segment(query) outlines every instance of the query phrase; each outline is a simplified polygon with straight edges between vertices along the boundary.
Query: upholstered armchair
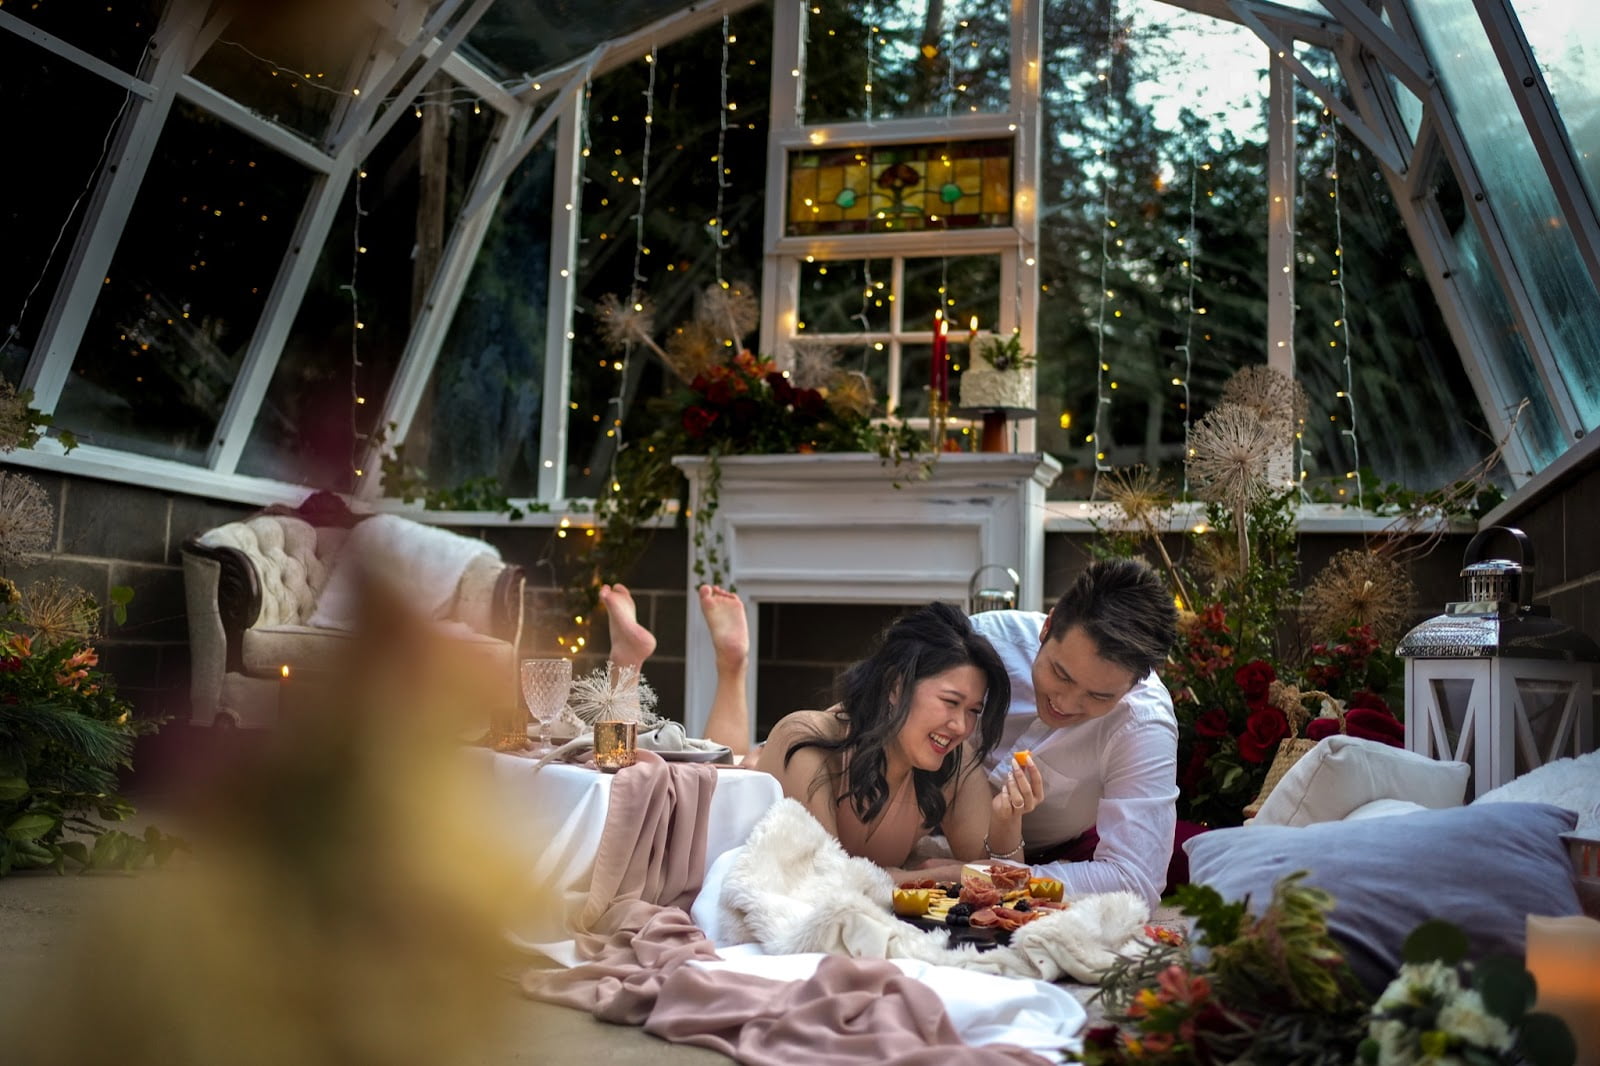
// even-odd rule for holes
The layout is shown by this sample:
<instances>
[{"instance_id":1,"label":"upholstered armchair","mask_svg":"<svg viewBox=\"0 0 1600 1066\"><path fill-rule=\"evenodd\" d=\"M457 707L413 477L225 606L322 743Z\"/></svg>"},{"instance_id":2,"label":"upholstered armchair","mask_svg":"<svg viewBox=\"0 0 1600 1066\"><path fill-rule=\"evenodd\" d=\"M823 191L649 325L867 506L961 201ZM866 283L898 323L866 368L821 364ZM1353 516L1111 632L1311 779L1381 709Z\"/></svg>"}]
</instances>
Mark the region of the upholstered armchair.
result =
<instances>
[{"instance_id":1,"label":"upholstered armchair","mask_svg":"<svg viewBox=\"0 0 1600 1066\"><path fill-rule=\"evenodd\" d=\"M296 510L274 508L245 520L227 523L190 538L182 548L192 663L192 724L266 727L276 720L283 667L294 677L314 678L337 671L350 649L351 630L311 624L343 549L363 516L354 515L320 493ZM491 671L504 672L509 702L514 699L525 577L521 567L503 562L488 546L472 542L483 550L466 561L452 591L431 611ZM422 527L430 537L468 540L440 530Z\"/></svg>"}]
</instances>

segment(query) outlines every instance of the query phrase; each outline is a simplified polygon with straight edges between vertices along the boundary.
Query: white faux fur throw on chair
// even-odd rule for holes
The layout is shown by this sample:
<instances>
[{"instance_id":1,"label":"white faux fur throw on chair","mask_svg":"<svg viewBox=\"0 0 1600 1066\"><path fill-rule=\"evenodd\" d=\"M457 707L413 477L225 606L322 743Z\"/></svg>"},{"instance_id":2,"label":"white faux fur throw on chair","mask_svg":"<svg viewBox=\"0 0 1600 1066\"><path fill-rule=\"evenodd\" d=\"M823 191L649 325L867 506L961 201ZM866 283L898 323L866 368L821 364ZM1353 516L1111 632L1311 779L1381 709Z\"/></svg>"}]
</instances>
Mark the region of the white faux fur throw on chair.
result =
<instances>
[{"instance_id":1,"label":"white faux fur throw on chair","mask_svg":"<svg viewBox=\"0 0 1600 1066\"><path fill-rule=\"evenodd\" d=\"M949 948L945 931L920 929L894 917L890 906L893 884L887 872L867 860L848 856L836 840L797 801L784 798L758 823L728 872L718 898L718 920L723 940L755 942L768 954L830 953L859 957L912 959L1006 976L1096 983L1117 957L1140 953L1147 942L1140 936L1150 915L1145 902L1130 892L1117 892L1081 897L1066 910L1047 914L1014 932L1009 946L981 952L971 945Z\"/></svg>"}]
</instances>

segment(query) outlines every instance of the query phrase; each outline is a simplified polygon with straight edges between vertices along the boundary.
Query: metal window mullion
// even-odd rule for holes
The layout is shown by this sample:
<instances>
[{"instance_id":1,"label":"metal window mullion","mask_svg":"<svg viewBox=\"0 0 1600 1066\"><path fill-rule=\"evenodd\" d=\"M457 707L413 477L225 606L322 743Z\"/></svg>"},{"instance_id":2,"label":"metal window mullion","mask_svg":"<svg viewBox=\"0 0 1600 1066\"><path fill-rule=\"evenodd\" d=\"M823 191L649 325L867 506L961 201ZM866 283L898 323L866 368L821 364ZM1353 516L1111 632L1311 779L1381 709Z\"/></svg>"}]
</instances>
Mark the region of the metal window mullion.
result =
<instances>
[{"instance_id":1,"label":"metal window mullion","mask_svg":"<svg viewBox=\"0 0 1600 1066\"><path fill-rule=\"evenodd\" d=\"M1412 136L1401 113L1396 95L1388 80L1388 72L1370 51L1364 49L1354 37L1347 36L1342 39L1334 54L1357 109L1371 130L1396 146L1403 158L1403 166L1397 170L1377 160L1387 178L1404 177L1415 169L1416 155Z\"/></svg>"},{"instance_id":2,"label":"metal window mullion","mask_svg":"<svg viewBox=\"0 0 1600 1066\"><path fill-rule=\"evenodd\" d=\"M1008 254L1015 251L1019 236L1015 225L1002 228L942 230L933 229L909 232L881 232L780 238L774 247L777 253L794 257L812 256L819 259L854 259L903 255L909 258L952 255Z\"/></svg>"},{"instance_id":3,"label":"metal window mullion","mask_svg":"<svg viewBox=\"0 0 1600 1066\"><path fill-rule=\"evenodd\" d=\"M539 499L551 501L565 497L565 484L571 381L571 341L576 298L583 160L581 146L584 129L585 101L581 87L555 106L561 106L557 135L551 216L550 261L547 301L547 312L538 485Z\"/></svg>"},{"instance_id":4,"label":"metal window mullion","mask_svg":"<svg viewBox=\"0 0 1600 1066\"><path fill-rule=\"evenodd\" d=\"M157 41L145 65L151 68L147 81L155 88L153 98L131 100L99 176L54 297L21 382L21 388L33 390L33 406L45 413L54 412L135 200L176 95L177 83L184 70L207 4L195 0L176 0L157 32Z\"/></svg>"},{"instance_id":5,"label":"metal window mullion","mask_svg":"<svg viewBox=\"0 0 1600 1066\"><path fill-rule=\"evenodd\" d=\"M379 425L395 424L393 439L404 440L409 434L413 420L444 341L503 190L503 184L492 191L489 201L472 219L453 226L439 268L431 282L425 303L413 326L390 388ZM493 171L505 155L512 151L531 116L527 109L515 116L498 116L491 146L479 168L479 180ZM381 478L365 478L358 492L364 498L376 498L381 492ZM379 469L380 448L369 444L361 469Z\"/></svg>"},{"instance_id":6,"label":"metal window mullion","mask_svg":"<svg viewBox=\"0 0 1600 1066\"><path fill-rule=\"evenodd\" d=\"M1519 22L1507 0L1473 0L1520 113L1554 191L1560 209L1575 240L1595 289L1600 292L1600 223L1596 217L1596 207L1584 185L1565 123Z\"/></svg>"},{"instance_id":7,"label":"metal window mullion","mask_svg":"<svg viewBox=\"0 0 1600 1066\"><path fill-rule=\"evenodd\" d=\"M1295 313L1295 278L1294 274L1295 228L1294 204L1297 160L1294 79L1284 57L1274 50L1269 61L1269 101L1267 185L1268 199L1267 298L1267 360L1270 367L1290 377L1295 377L1294 333Z\"/></svg>"},{"instance_id":8,"label":"metal window mullion","mask_svg":"<svg viewBox=\"0 0 1600 1066\"><path fill-rule=\"evenodd\" d=\"M146 100L154 99L155 90L151 84L31 24L0 8L0 32L9 31L98 76Z\"/></svg>"},{"instance_id":9,"label":"metal window mullion","mask_svg":"<svg viewBox=\"0 0 1600 1066\"><path fill-rule=\"evenodd\" d=\"M881 120L871 123L861 122L831 123L825 127L790 127L780 138L785 148L825 149L831 146L854 146L866 143L888 145L946 139L958 140L1013 137L1010 127L1018 121L1014 110L1006 112ZM794 80L786 67L780 74L785 80Z\"/></svg>"},{"instance_id":10,"label":"metal window mullion","mask_svg":"<svg viewBox=\"0 0 1600 1066\"><path fill-rule=\"evenodd\" d=\"M759 347L785 369L793 367L792 337L797 328L799 271L797 253L786 252L780 247L784 239L787 198L787 151L784 146L785 137L800 126L800 103L804 80L804 48L806 9L801 0L775 0L773 11L769 105L769 128L763 230L763 255Z\"/></svg>"},{"instance_id":11,"label":"metal window mullion","mask_svg":"<svg viewBox=\"0 0 1600 1066\"><path fill-rule=\"evenodd\" d=\"M328 140L330 150L338 152L350 138L364 139L369 145L377 142L367 137L388 95L416 58L428 47L434 46L434 53L426 57L421 74L430 77L444 57L450 53L459 37L443 45L437 39L437 33L465 0L444 0L433 18L408 36L400 25L391 25L384 30L390 49L399 46L392 63L382 68L380 75L364 86L362 100L351 111L346 122L335 126ZM415 95L415 90L390 100L391 115ZM398 24L414 14L415 9L397 6L392 23ZM420 87L422 83L413 78L411 85Z\"/></svg>"},{"instance_id":12,"label":"metal window mullion","mask_svg":"<svg viewBox=\"0 0 1600 1066\"><path fill-rule=\"evenodd\" d=\"M1358 0L1324 0L1324 5L1339 21L1347 33L1355 37L1410 89L1420 97L1426 94L1434 80L1432 67L1422 49L1383 22L1379 13Z\"/></svg>"},{"instance_id":13,"label":"metal window mullion","mask_svg":"<svg viewBox=\"0 0 1600 1066\"><path fill-rule=\"evenodd\" d=\"M452 25L448 34L438 41L433 54L427 57L381 113L375 114L380 94L376 91L356 114L354 123L345 129L350 135L359 137L361 143L358 158L363 159L379 144L402 114L405 104L415 98L442 64L444 60L460 43L496 0L474 0L472 7ZM406 57L415 54L409 46L389 70L402 70L409 61ZM422 44L414 44L415 51L420 53ZM367 117L376 114L368 126Z\"/></svg>"},{"instance_id":14,"label":"metal window mullion","mask_svg":"<svg viewBox=\"0 0 1600 1066\"><path fill-rule=\"evenodd\" d=\"M1461 187L1466 207L1478 228L1489 256L1490 266L1508 301L1513 315L1526 340L1528 350L1545 391L1568 441L1576 439L1585 431L1570 393L1555 361L1552 344L1515 260L1493 204L1487 197L1475 163L1440 88L1436 86L1426 103L1446 157Z\"/></svg>"},{"instance_id":15,"label":"metal window mullion","mask_svg":"<svg viewBox=\"0 0 1600 1066\"><path fill-rule=\"evenodd\" d=\"M1042 117L1039 103L1043 71L1043 0L1013 0L1012 107L1017 116L1014 146L1014 186L1021 195L1013 205L1013 220L1018 241L1012 256L1001 255L1001 292L1018 294L1015 311L1023 352L1037 352L1039 295L1038 258L1042 196ZM1035 445L1036 419L1023 419L1018 425L1017 450L1030 452ZM1037 372L1033 380L1033 404L1037 408ZM1006 278L1008 260L1018 275Z\"/></svg>"},{"instance_id":16,"label":"metal window mullion","mask_svg":"<svg viewBox=\"0 0 1600 1066\"><path fill-rule=\"evenodd\" d=\"M889 394L886 399L889 409L904 407L901 370L904 323L903 307L905 302L904 286L905 276L905 256L897 255L891 258L891 275L888 288L892 299L888 301L889 337L888 360L888 372ZM941 292L939 299L941 313L944 307L945 295Z\"/></svg>"},{"instance_id":17,"label":"metal window mullion","mask_svg":"<svg viewBox=\"0 0 1600 1066\"><path fill-rule=\"evenodd\" d=\"M308 169L324 174L332 173L336 167L335 158L289 130L260 116L249 108L189 75L182 75L177 82L177 93L180 98L214 116L272 150L295 161Z\"/></svg>"}]
</instances>

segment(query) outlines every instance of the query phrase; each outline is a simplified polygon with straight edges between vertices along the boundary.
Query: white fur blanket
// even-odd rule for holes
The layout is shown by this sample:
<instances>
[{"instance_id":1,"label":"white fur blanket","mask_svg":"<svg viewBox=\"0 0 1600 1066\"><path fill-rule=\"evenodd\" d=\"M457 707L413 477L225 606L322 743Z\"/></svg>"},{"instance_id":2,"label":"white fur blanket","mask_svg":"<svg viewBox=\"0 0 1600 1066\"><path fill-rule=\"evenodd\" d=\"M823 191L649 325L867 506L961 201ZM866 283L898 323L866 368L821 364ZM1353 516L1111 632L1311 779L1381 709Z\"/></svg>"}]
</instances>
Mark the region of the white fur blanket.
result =
<instances>
[{"instance_id":1,"label":"white fur blanket","mask_svg":"<svg viewBox=\"0 0 1600 1066\"><path fill-rule=\"evenodd\" d=\"M858 957L910 959L1001 975L1055 981L1065 978L1093 984L1118 958L1144 951L1143 929L1150 916L1145 902L1130 892L1117 892L1081 897L1067 909L1034 920L1012 934L1010 945L982 952L970 945L951 948L945 931L920 929L896 918L891 910L892 883L888 873L869 861L848 856L836 840L797 801L784 798L757 825L725 875L717 902L718 942L755 942L769 954L829 953Z\"/></svg>"}]
</instances>

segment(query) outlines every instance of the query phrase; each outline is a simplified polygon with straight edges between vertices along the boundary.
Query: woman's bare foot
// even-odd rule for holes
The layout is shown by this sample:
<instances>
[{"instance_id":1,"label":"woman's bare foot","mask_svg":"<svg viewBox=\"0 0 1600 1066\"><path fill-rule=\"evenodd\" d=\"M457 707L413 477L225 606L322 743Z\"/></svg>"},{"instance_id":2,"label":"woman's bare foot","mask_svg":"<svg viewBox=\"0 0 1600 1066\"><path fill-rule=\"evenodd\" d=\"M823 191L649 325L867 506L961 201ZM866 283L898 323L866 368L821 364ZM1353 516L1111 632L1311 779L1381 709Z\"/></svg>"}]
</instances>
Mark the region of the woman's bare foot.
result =
<instances>
[{"instance_id":1,"label":"woman's bare foot","mask_svg":"<svg viewBox=\"0 0 1600 1066\"><path fill-rule=\"evenodd\" d=\"M627 587L619 583L614 585L601 585L599 592L600 602L607 612L610 641L610 660L615 666L640 668L656 648L657 642L653 634L638 621L636 605Z\"/></svg>"},{"instance_id":2,"label":"woman's bare foot","mask_svg":"<svg viewBox=\"0 0 1600 1066\"><path fill-rule=\"evenodd\" d=\"M709 631L719 673L743 669L747 664L749 652L749 633L743 602L737 595L718 586L702 585L697 590L703 616Z\"/></svg>"}]
</instances>

